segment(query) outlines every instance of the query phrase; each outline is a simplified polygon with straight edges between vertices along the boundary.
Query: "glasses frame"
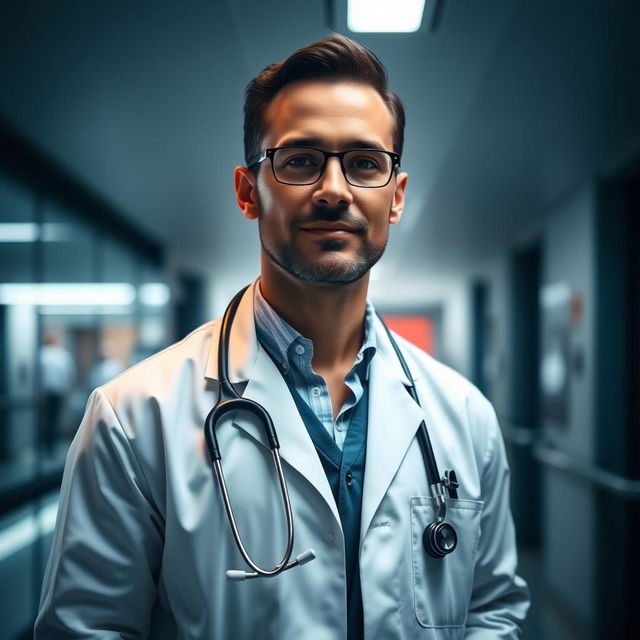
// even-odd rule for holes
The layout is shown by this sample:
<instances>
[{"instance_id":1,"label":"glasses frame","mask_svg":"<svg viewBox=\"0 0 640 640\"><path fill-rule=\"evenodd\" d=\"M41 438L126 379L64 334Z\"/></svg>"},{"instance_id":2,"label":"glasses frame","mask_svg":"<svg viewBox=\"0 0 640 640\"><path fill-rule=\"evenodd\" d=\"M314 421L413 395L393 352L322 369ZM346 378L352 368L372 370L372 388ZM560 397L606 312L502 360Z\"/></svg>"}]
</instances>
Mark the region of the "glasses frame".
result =
<instances>
[{"instance_id":1,"label":"glasses frame","mask_svg":"<svg viewBox=\"0 0 640 640\"><path fill-rule=\"evenodd\" d=\"M325 171L329 157L335 157L339 158L341 170L346 181L350 185L359 188L381 188L388 185L394 172L398 170L400 163L401 155L394 152L376 148L353 148L338 152L330 152L319 148L294 145L265 149L248 159L248 167L251 168L260 164L268 158L271 160L271 166L274 179L279 183L291 186L308 186L314 184L319 181ZM303 183L293 183L284 181L279 179L276 174L273 159L275 152L284 149L306 149L319 152L324 155L324 160L318 176L314 181ZM348 179L343 160L345 155L355 151L373 151L386 154L391 158L392 163L388 179L384 184L372 186L354 184Z\"/></svg>"}]
</instances>

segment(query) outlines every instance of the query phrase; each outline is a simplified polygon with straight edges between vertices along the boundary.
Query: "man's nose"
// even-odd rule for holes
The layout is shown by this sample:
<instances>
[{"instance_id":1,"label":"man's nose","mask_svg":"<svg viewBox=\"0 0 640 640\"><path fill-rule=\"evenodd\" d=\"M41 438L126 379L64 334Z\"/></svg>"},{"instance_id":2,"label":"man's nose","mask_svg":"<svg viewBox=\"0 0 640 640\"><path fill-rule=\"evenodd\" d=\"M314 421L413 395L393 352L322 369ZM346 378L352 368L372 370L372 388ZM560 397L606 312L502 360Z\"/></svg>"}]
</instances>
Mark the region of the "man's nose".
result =
<instances>
[{"instance_id":1,"label":"man's nose","mask_svg":"<svg viewBox=\"0 0 640 640\"><path fill-rule=\"evenodd\" d=\"M353 200L353 195L351 189L351 185L347 182L342 170L340 159L336 157L327 158L327 163L323 173L316 184L313 196L313 203L319 206L330 207L349 206Z\"/></svg>"}]
</instances>

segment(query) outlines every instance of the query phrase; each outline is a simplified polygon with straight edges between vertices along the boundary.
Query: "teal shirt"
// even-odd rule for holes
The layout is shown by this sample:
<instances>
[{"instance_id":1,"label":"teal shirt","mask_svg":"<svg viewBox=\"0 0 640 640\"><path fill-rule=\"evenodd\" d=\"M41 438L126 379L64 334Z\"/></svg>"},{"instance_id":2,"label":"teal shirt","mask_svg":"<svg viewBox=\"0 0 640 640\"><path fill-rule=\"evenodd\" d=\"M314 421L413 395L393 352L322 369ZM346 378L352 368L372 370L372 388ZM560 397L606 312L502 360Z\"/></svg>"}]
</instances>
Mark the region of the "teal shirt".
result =
<instances>
[{"instance_id":1,"label":"teal shirt","mask_svg":"<svg viewBox=\"0 0 640 640\"><path fill-rule=\"evenodd\" d=\"M295 389L318 418L330 436L339 448L343 448L354 409L362 396L364 383L368 380L370 363L376 351L375 332L372 324L375 311L371 303L367 302L365 313L365 329L363 343L357 354L352 367L345 377L344 381L350 392L334 421L328 388L323 378L312 369L313 343L293 328L270 307L256 286L255 290L254 313L256 331L258 339L278 368L290 387Z\"/></svg>"}]
</instances>

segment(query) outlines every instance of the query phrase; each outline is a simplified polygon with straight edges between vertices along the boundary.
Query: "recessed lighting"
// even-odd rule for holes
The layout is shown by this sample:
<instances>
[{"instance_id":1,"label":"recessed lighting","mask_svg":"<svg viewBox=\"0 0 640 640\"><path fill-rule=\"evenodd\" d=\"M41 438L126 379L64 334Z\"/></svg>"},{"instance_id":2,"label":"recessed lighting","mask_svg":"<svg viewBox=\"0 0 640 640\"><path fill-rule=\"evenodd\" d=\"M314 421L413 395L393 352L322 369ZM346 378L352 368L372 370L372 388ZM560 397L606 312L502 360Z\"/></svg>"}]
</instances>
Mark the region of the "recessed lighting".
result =
<instances>
[{"instance_id":1,"label":"recessed lighting","mask_svg":"<svg viewBox=\"0 0 640 640\"><path fill-rule=\"evenodd\" d=\"M349 0L347 21L349 30L353 32L416 32L420 27L422 22L425 0Z\"/></svg>"}]
</instances>

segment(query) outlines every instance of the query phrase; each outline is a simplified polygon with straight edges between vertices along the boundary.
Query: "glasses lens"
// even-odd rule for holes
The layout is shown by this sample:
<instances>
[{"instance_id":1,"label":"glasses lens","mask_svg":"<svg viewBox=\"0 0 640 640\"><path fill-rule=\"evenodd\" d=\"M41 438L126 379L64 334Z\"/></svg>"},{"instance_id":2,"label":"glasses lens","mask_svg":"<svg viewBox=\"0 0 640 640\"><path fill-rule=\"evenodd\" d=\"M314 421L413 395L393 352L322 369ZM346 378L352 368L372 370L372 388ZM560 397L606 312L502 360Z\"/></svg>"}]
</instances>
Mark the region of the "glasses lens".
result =
<instances>
[{"instance_id":1,"label":"glasses lens","mask_svg":"<svg viewBox=\"0 0 640 640\"><path fill-rule=\"evenodd\" d=\"M285 183L301 185L315 182L319 177L323 167L324 161L324 156L322 152L312 149L302 147L298 148L282 148L275 151L272 159L274 172L277 180Z\"/></svg>"},{"instance_id":2,"label":"glasses lens","mask_svg":"<svg viewBox=\"0 0 640 640\"><path fill-rule=\"evenodd\" d=\"M356 186L371 187L382 186L388 182L392 173L393 165L391 157L387 154L381 151L371 150L352 150L345 154L344 159L344 165L347 179L351 184Z\"/></svg>"}]
</instances>

